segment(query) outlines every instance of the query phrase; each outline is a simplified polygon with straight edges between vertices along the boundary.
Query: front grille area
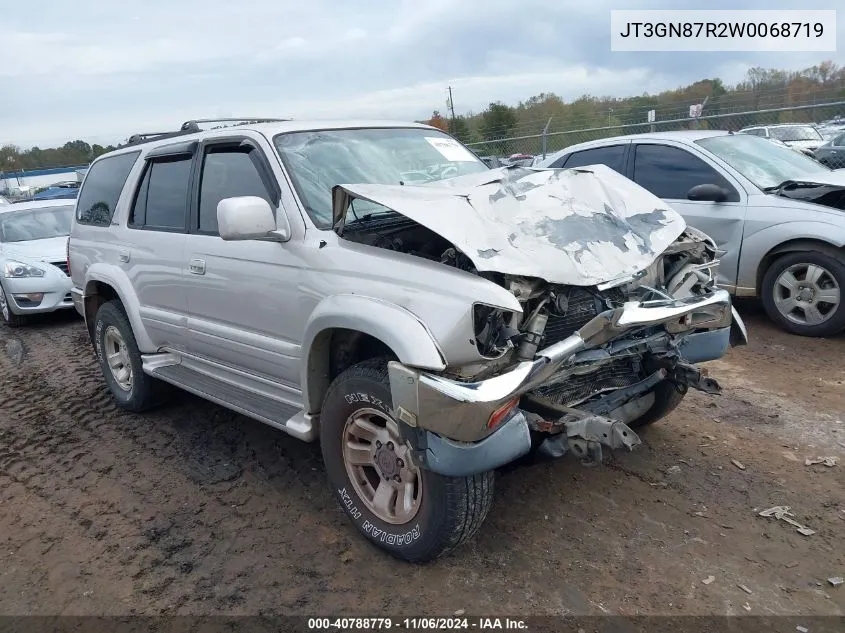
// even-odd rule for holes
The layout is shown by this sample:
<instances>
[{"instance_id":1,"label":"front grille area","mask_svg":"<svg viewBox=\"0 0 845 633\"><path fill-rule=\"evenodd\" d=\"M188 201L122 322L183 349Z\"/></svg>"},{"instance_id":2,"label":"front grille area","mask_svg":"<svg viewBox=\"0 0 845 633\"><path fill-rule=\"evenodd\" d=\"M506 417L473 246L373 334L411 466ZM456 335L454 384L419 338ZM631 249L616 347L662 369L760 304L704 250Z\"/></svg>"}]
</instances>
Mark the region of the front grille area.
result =
<instances>
[{"instance_id":1,"label":"front grille area","mask_svg":"<svg viewBox=\"0 0 845 633\"><path fill-rule=\"evenodd\" d=\"M50 262L51 264L52 265L60 269L65 275L69 275L68 270L67 262L65 261L59 261L55 262Z\"/></svg>"},{"instance_id":2,"label":"front grille area","mask_svg":"<svg viewBox=\"0 0 845 633\"><path fill-rule=\"evenodd\" d=\"M542 386L533 391L534 395L556 405L573 406L599 393L622 388L632 385L640 380L638 368L631 359L620 359L606 364L592 372L585 375L573 375L562 382L546 386Z\"/></svg>"},{"instance_id":3,"label":"front grille area","mask_svg":"<svg viewBox=\"0 0 845 633\"><path fill-rule=\"evenodd\" d=\"M578 287L572 287L568 289L568 305L565 314L550 313L544 334L545 338L542 345L547 347L564 339L579 329L598 314L608 309L607 303L595 294ZM623 293L618 289L612 289L602 293L602 297L611 302L611 306L621 305L625 299Z\"/></svg>"}]
</instances>

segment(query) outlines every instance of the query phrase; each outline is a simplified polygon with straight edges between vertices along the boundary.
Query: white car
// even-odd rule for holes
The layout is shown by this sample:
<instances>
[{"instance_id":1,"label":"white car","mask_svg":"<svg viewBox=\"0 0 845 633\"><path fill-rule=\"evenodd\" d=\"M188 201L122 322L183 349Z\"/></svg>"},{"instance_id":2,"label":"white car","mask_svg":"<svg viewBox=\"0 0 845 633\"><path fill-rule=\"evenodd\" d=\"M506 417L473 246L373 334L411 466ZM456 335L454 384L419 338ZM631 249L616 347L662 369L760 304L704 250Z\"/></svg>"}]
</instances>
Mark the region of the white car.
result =
<instances>
[{"instance_id":1,"label":"white car","mask_svg":"<svg viewBox=\"0 0 845 633\"><path fill-rule=\"evenodd\" d=\"M826 142L813 124L798 124L779 124L764 126L754 126L741 129L739 133L752 135L779 141L791 148L812 157L815 150Z\"/></svg>"},{"instance_id":2,"label":"white car","mask_svg":"<svg viewBox=\"0 0 845 633\"><path fill-rule=\"evenodd\" d=\"M13 327L23 324L27 315L74 307L70 292L72 284L67 267L67 242L73 215L75 200L49 200L0 206L0 314L7 325Z\"/></svg>"}]
</instances>

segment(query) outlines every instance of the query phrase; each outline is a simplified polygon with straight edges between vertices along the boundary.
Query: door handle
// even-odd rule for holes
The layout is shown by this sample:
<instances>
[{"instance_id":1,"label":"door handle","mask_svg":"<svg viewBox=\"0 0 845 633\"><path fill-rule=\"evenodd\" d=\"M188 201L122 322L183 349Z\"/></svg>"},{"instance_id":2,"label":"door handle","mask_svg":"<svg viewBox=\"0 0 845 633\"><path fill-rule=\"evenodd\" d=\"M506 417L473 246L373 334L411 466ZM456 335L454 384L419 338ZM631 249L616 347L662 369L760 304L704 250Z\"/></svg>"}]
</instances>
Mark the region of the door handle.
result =
<instances>
[{"instance_id":1,"label":"door handle","mask_svg":"<svg viewBox=\"0 0 845 633\"><path fill-rule=\"evenodd\" d=\"M130 255L129 251L125 250L121 250L119 253L119 261L123 263L128 263L130 260Z\"/></svg>"},{"instance_id":2,"label":"door handle","mask_svg":"<svg viewBox=\"0 0 845 633\"><path fill-rule=\"evenodd\" d=\"M189 267L190 273L200 275L205 275L205 260L195 258L190 260Z\"/></svg>"}]
</instances>

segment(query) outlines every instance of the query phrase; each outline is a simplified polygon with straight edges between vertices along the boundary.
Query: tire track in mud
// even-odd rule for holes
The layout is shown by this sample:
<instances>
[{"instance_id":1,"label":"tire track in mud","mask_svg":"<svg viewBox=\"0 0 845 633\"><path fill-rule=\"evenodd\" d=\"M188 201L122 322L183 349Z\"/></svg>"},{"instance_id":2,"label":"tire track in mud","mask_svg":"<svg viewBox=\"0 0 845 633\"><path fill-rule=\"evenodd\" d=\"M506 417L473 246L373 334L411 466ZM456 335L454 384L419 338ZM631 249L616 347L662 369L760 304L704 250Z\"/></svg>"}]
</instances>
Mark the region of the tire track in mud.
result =
<instances>
[{"instance_id":1,"label":"tire track in mud","mask_svg":"<svg viewBox=\"0 0 845 633\"><path fill-rule=\"evenodd\" d=\"M243 600L237 579L248 573L242 569L229 579L219 568L233 547L219 532L233 527L259 537L268 531L284 527L284 522L269 514L291 499L252 500L242 478L243 470L274 483L270 492L298 483L302 489L292 497L294 505L313 502L315 488L320 511L335 508L324 486L319 454L313 446L305 445L204 401L177 395L175 404L147 415L135 415L118 409L112 402L83 327L64 327L27 331L28 356L21 366L0 358L0 380L4 381L0 404L0 492L16 483L62 514L98 556L115 556L134 582L135 589L148 600L176 608L192 600L210 600L227 609ZM220 577L235 588L210 590ZM283 542L290 546L297 533L280 531ZM293 601L302 600L310 589L301 587ZM306 548L308 556L316 556L319 543ZM253 445L248 436L258 436L259 442ZM8 330L0 327L0 337L8 336Z\"/></svg>"}]
</instances>

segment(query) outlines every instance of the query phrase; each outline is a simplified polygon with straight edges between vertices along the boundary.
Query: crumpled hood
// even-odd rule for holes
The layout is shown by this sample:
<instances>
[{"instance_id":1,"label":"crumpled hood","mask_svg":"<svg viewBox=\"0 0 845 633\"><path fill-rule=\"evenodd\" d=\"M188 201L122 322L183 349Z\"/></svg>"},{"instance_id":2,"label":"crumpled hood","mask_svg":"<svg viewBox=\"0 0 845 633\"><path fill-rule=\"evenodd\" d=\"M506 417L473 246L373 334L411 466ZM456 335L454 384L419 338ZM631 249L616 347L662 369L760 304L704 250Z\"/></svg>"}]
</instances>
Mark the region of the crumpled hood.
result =
<instances>
[{"instance_id":1,"label":"crumpled hood","mask_svg":"<svg viewBox=\"0 0 845 633\"><path fill-rule=\"evenodd\" d=\"M333 190L334 229L342 235L348 205L355 197L368 200L400 213L442 236L464 252L478 270L541 278L551 283L588 286L619 279L647 268L686 228L683 218L662 201L638 185L603 164L573 169L502 168L423 185L390 185L360 184L338 185Z\"/></svg>"},{"instance_id":2,"label":"crumpled hood","mask_svg":"<svg viewBox=\"0 0 845 633\"><path fill-rule=\"evenodd\" d=\"M789 199L810 202L834 209L845 210L845 169L826 172L822 171L799 177L787 182L776 191L777 195Z\"/></svg>"},{"instance_id":3,"label":"crumpled hood","mask_svg":"<svg viewBox=\"0 0 845 633\"><path fill-rule=\"evenodd\" d=\"M66 257L67 240L67 236L62 236L37 240L33 240L22 242L11 242L3 244L3 256L8 259L17 258L48 262L65 261Z\"/></svg>"}]
</instances>

